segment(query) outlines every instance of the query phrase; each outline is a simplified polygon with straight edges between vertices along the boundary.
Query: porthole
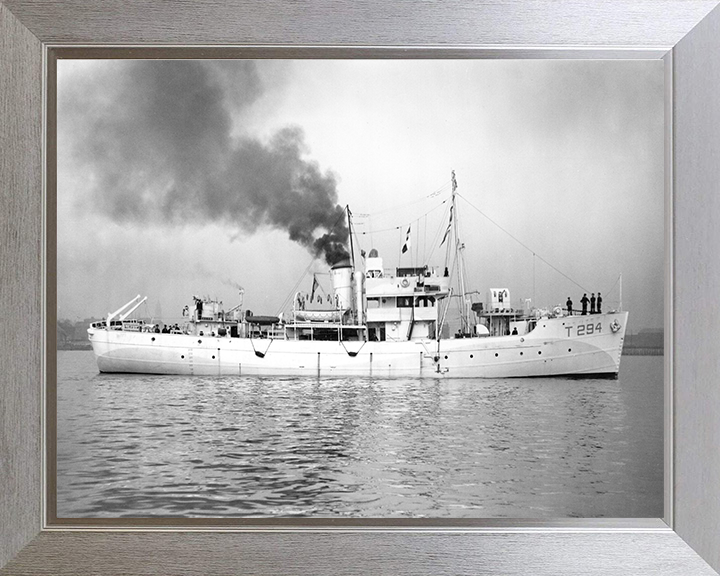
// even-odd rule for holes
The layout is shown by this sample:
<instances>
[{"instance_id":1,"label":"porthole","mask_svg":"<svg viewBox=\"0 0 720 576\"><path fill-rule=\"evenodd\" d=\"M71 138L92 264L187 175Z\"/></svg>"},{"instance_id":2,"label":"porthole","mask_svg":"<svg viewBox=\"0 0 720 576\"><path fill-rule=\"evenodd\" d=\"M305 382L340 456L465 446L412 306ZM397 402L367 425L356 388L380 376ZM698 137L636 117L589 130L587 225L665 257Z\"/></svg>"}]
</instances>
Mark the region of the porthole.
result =
<instances>
[{"instance_id":1,"label":"porthole","mask_svg":"<svg viewBox=\"0 0 720 576\"><path fill-rule=\"evenodd\" d=\"M571 352L573 350L570 348L569 347L568 352Z\"/></svg>"},{"instance_id":2,"label":"porthole","mask_svg":"<svg viewBox=\"0 0 720 576\"><path fill-rule=\"evenodd\" d=\"M470 358L472 359L474 357L473 354L470 354Z\"/></svg>"},{"instance_id":3,"label":"porthole","mask_svg":"<svg viewBox=\"0 0 720 576\"><path fill-rule=\"evenodd\" d=\"M198 340L198 344L201 344L202 342L202 340Z\"/></svg>"},{"instance_id":4,"label":"porthole","mask_svg":"<svg viewBox=\"0 0 720 576\"><path fill-rule=\"evenodd\" d=\"M152 341L154 342L155 341L155 337L152 337L151 340Z\"/></svg>"},{"instance_id":5,"label":"porthole","mask_svg":"<svg viewBox=\"0 0 720 576\"><path fill-rule=\"evenodd\" d=\"M521 350L520 355L522 356L524 354Z\"/></svg>"},{"instance_id":6,"label":"porthole","mask_svg":"<svg viewBox=\"0 0 720 576\"><path fill-rule=\"evenodd\" d=\"M215 359L215 355L214 356L213 354L212 359Z\"/></svg>"},{"instance_id":7,"label":"porthole","mask_svg":"<svg viewBox=\"0 0 720 576\"><path fill-rule=\"evenodd\" d=\"M538 355L541 355L542 353L542 351L538 351Z\"/></svg>"},{"instance_id":8,"label":"porthole","mask_svg":"<svg viewBox=\"0 0 720 576\"><path fill-rule=\"evenodd\" d=\"M495 353L495 357L498 357L498 353Z\"/></svg>"},{"instance_id":9,"label":"porthole","mask_svg":"<svg viewBox=\"0 0 720 576\"><path fill-rule=\"evenodd\" d=\"M184 359L186 357L183 355L181 355L181 359Z\"/></svg>"},{"instance_id":10,"label":"porthole","mask_svg":"<svg viewBox=\"0 0 720 576\"><path fill-rule=\"evenodd\" d=\"M444 357L447 361L448 357L446 354Z\"/></svg>"}]
</instances>

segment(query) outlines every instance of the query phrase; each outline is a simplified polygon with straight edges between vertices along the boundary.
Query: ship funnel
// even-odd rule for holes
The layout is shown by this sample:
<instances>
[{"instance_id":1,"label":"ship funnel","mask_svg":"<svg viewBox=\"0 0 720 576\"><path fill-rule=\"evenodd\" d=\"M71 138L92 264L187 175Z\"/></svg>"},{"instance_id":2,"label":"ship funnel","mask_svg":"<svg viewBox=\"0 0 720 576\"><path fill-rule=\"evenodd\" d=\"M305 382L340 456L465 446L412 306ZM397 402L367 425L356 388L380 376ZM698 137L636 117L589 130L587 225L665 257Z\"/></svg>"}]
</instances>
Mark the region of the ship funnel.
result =
<instances>
[{"instance_id":1,"label":"ship funnel","mask_svg":"<svg viewBox=\"0 0 720 576\"><path fill-rule=\"evenodd\" d=\"M333 288L337 306L343 310L351 308L353 300L353 284L352 280L353 272L352 266L349 260L342 260L331 267L331 276Z\"/></svg>"}]
</instances>

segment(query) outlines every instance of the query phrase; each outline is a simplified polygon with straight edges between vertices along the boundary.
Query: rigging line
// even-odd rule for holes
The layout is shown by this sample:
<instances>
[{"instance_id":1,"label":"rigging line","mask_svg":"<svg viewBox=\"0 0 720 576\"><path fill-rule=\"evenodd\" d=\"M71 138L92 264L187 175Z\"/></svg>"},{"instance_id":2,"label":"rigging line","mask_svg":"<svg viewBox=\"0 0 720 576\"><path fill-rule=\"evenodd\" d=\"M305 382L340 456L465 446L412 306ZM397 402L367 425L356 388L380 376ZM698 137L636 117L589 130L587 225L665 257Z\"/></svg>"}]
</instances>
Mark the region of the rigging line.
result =
<instances>
[{"instance_id":1,"label":"rigging line","mask_svg":"<svg viewBox=\"0 0 720 576\"><path fill-rule=\"evenodd\" d=\"M443 327L452 303L452 299L448 297L445 307L441 322L438 328L438 353L439 351L439 343L440 337L439 335ZM450 266L449 274L448 275L450 279L454 278L455 265L458 258L454 257L452 263L448 263ZM452 288L452 282L450 288L450 292L449 296L452 296L453 291Z\"/></svg>"},{"instance_id":2,"label":"rigging line","mask_svg":"<svg viewBox=\"0 0 720 576\"><path fill-rule=\"evenodd\" d=\"M456 249L456 255L458 270L458 287L460 292L464 294L467 288L467 270L465 260L465 244L461 240L462 235L461 218L456 206L455 212L453 215L456 235L455 239ZM467 322L465 305L465 301L463 299L460 312L461 318L461 328Z\"/></svg>"},{"instance_id":3,"label":"rigging line","mask_svg":"<svg viewBox=\"0 0 720 576\"><path fill-rule=\"evenodd\" d=\"M318 281L317 283L317 287L322 294L328 296L326 295L330 295L324 289L322 285ZM316 276L321 275L330 275L326 273L317 272L313 272L313 282L315 283L317 279L316 280Z\"/></svg>"},{"instance_id":4,"label":"rigging line","mask_svg":"<svg viewBox=\"0 0 720 576\"><path fill-rule=\"evenodd\" d=\"M532 257L533 255L533 293L532 291L533 297L533 302L536 302L536 259L537 255L533 252Z\"/></svg>"},{"instance_id":5,"label":"rigging line","mask_svg":"<svg viewBox=\"0 0 720 576\"><path fill-rule=\"evenodd\" d=\"M280 314L295 296L298 287L308 273L314 262L318 258L314 255L304 272L299 279L291 291L286 298L277 314ZM334 223L332 227L328 231L329 233L333 232L337 227L340 222L345 218L345 209L343 209L340 215ZM348 234L352 233L348 227Z\"/></svg>"},{"instance_id":6,"label":"rigging line","mask_svg":"<svg viewBox=\"0 0 720 576\"><path fill-rule=\"evenodd\" d=\"M367 222L368 227L369 229L367 233L368 234L370 235L370 248L371 250L374 246L374 240L372 235L373 233L372 221L370 217L368 217ZM360 242L360 233L358 233L358 242Z\"/></svg>"},{"instance_id":7,"label":"rigging line","mask_svg":"<svg viewBox=\"0 0 720 576\"><path fill-rule=\"evenodd\" d=\"M431 243L432 248L429 254L426 259L426 263L430 264L429 263L434 253L435 249L439 247L438 244L441 235L443 234L447 227L446 223L447 221L447 211L446 211L438 227Z\"/></svg>"},{"instance_id":8,"label":"rigging line","mask_svg":"<svg viewBox=\"0 0 720 576\"><path fill-rule=\"evenodd\" d=\"M395 226L395 227L378 230L374 230L365 232L356 232L357 235L371 235L376 233L380 233L397 230L402 228L402 224L401 226Z\"/></svg>"},{"instance_id":9,"label":"rigging line","mask_svg":"<svg viewBox=\"0 0 720 576\"><path fill-rule=\"evenodd\" d=\"M467 290L466 295L473 295L473 294L477 295L481 295L481 292L478 290L474 290L472 291L468 291ZM455 298L463 297L462 296L462 294L454 294L450 297Z\"/></svg>"},{"instance_id":10,"label":"rigging line","mask_svg":"<svg viewBox=\"0 0 720 576\"><path fill-rule=\"evenodd\" d=\"M457 279L458 285L459 299L455 301L457 305L456 307L459 319L460 319L460 330L466 329L464 325L467 321L465 317L465 301L467 297L466 293L462 291L460 279L461 270L460 265L460 259L463 257L457 249L454 255L451 277L455 274L455 268L458 267Z\"/></svg>"},{"instance_id":11,"label":"rigging line","mask_svg":"<svg viewBox=\"0 0 720 576\"><path fill-rule=\"evenodd\" d=\"M355 221L356 220L352 219L352 230L349 230L350 234L354 234L356 236L357 244L357 248L360 252L361 259L370 251L368 249L367 252L360 242L360 234L357 230L357 226ZM371 248L372 246L372 237L371 239Z\"/></svg>"},{"instance_id":12,"label":"rigging line","mask_svg":"<svg viewBox=\"0 0 720 576\"><path fill-rule=\"evenodd\" d=\"M318 256L313 256L310 262L305 270L298 280L293 288L286 298L277 314L281 313L294 297L298 287L308 274L309 271L317 257ZM333 225L328 231L330 233L336 229L338 225L345 217L345 209L343 209L340 215L336 220ZM350 235L350 231L348 227L348 232Z\"/></svg>"},{"instance_id":13,"label":"rigging line","mask_svg":"<svg viewBox=\"0 0 720 576\"><path fill-rule=\"evenodd\" d=\"M422 261L424 262L426 260L427 244L427 213L423 218L423 249L422 253L423 257Z\"/></svg>"},{"instance_id":14,"label":"rigging line","mask_svg":"<svg viewBox=\"0 0 720 576\"><path fill-rule=\"evenodd\" d=\"M401 233L400 239L398 243L398 255L397 259L398 265L400 264L402 255L403 238L403 233L402 229L400 229L400 233Z\"/></svg>"},{"instance_id":15,"label":"rigging line","mask_svg":"<svg viewBox=\"0 0 720 576\"><path fill-rule=\"evenodd\" d=\"M362 258L363 252L367 258L368 252L372 250L374 245L373 244L372 238L370 238L370 247L363 244L361 240L361 233L356 230L354 222L353 227L354 233L356 237L356 241L357 247L360 252Z\"/></svg>"},{"instance_id":16,"label":"rigging line","mask_svg":"<svg viewBox=\"0 0 720 576\"><path fill-rule=\"evenodd\" d=\"M356 232L357 235L362 235L392 231L404 227L401 225L397 226L379 230L370 230L366 232ZM416 221L425 216L427 216L432 213L436 210L444 205L448 201L446 199L423 214L419 215ZM353 225L356 230L356 226L354 223ZM411 221L408 225L412 224Z\"/></svg>"},{"instance_id":17,"label":"rigging line","mask_svg":"<svg viewBox=\"0 0 720 576\"><path fill-rule=\"evenodd\" d=\"M290 292L276 314L276 316L283 312L285 308L289 305L290 301L294 298L298 288L302 282L308 274L311 268L315 261L315 258L312 258L305 270L291 290Z\"/></svg>"},{"instance_id":18,"label":"rigging line","mask_svg":"<svg viewBox=\"0 0 720 576\"><path fill-rule=\"evenodd\" d=\"M415 256L413 260L413 265L417 265L419 261L419 241L420 217L415 222L415 228L416 226L415 235L416 239L415 244Z\"/></svg>"},{"instance_id":19,"label":"rigging line","mask_svg":"<svg viewBox=\"0 0 720 576\"><path fill-rule=\"evenodd\" d=\"M621 275L618 275L618 276L615 282L611 288L605 292L607 298L608 295L609 296L618 284L620 280Z\"/></svg>"},{"instance_id":20,"label":"rigging line","mask_svg":"<svg viewBox=\"0 0 720 576\"><path fill-rule=\"evenodd\" d=\"M413 205L433 197L437 196L441 191L447 187L450 182L449 180L442 185L442 186L431 193L424 196L415 200L405 203L396 205L383 210L378 211L370 213L363 213L363 217L377 216L377 215L396 210L408 206ZM357 217L360 217L359 213Z\"/></svg>"},{"instance_id":21,"label":"rigging line","mask_svg":"<svg viewBox=\"0 0 720 576\"><path fill-rule=\"evenodd\" d=\"M466 198L458 193L457 195L463 199L467 204L473 208L498 228L509 236L528 251L547 265L561 275L586 292L589 290L584 287L549 262L505 229L474 205Z\"/></svg>"},{"instance_id":22,"label":"rigging line","mask_svg":"<svg viewBox=\"0 0 720 576\"><path fill-rule=\"evenodd\" d=\"M440 186L440 187L426 197L432 197L437 195L443 190L450 184L452 180L450 180L452 179L448 180Z\"/></svg>"},{"instance_id":23,"label":"rigging line","mask_svg":"<svg viewBox=\"0 0 720 576\"><path fill-rule=\"evenodd\" d=\"M446 232L447 236L442 237L447 240L446 244L444 262L445 267L448 267L450 264L451 250L451 244L454 244L456 241L456 230L453 223L452 219L454 216L455 209L454 208L455 204L454 199L450 206L449 213L450 214L448 222L448 226Z\"/></svg>"}]
</instances>

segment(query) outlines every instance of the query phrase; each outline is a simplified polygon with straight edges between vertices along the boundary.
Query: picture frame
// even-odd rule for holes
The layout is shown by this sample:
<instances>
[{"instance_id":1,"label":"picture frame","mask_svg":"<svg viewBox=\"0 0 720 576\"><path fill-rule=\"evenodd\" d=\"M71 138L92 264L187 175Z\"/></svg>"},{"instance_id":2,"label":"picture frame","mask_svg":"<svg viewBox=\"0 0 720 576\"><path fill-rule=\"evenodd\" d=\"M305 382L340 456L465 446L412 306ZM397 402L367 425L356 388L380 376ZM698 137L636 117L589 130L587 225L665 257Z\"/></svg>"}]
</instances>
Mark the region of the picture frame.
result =
<instances>
[{"instance_id":1,"label":"picture frame","mask_svg":"<svg viewBox=\"0 0 720 576\"><path fill-rule=\"evenodd\" d=\"M720 264L712 259L720 234L713 222L720 171L712 153L720 144L720 102L708 96L720 89L720 66L713 57L720 45L720 12L715 1L616 2L602 6L586 3L462 2L450 11L437 3L425 3L421 12L410 2L390 6L345 4L331 10L318 1L300 14L273 3L229 2L171 6L160 2L59 2L37 6L28 0L6 0L0 4L0 60L3 160L0 164L3 204L0 219L0 283L3 314L0 389L0 573L275 573L475 573L536 574L713 574L720 566L720 458L716 443L720 433L720 391L713 386L720 356L713 329L713 296L720 281ZM666 517L642 521L472 522L384 522L362 525L324 520L291 527L281 525L180 529L163 523L152 527L60 527L48 522L43 461L51 447L44 444L45 414L54 413L43 394L45 367L44 280L48 258L43 240L52 233L44 221L45 161L55 157L51 139L45 139L43 116L50 103L44 87L50 48L61 45L113 44L139 47L201 43L207 45L251 45L259 51L284 46L292 55L324 45L329 55L364 46L381 53L389 48L451 57L453 46L502 57L554 57L572 48L574 58L638 56L663 59L671 82L667 87L667 227L666 348L667 353L666 423Z\"/></svg>"}]
</instances>

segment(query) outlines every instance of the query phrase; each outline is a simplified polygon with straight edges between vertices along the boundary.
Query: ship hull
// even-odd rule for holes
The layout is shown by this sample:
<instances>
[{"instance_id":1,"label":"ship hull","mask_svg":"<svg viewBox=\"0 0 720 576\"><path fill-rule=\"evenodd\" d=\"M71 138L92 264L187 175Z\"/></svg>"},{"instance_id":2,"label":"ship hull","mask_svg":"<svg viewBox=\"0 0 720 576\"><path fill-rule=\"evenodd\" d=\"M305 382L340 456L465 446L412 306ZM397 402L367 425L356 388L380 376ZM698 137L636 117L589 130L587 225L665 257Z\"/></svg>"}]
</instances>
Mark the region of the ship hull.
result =
<instances>
[{"instance_id":1,"label":"ship hull","mask_svg":"<svg viewBox=\"0 0 720 576\"><path fill-rule=\"evenodd\" d=\"M424 339L400 342L322 341L234 338L118 331L90 328L88 332L100 372L218 376L245 376L376 377L388 378L409 377L499 378L567 376L617 376L627 320L627 313L604 314L540 319L534 331L521 336L449 339L440 341Z\"/></svg>"}]
</instances>

